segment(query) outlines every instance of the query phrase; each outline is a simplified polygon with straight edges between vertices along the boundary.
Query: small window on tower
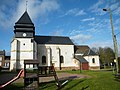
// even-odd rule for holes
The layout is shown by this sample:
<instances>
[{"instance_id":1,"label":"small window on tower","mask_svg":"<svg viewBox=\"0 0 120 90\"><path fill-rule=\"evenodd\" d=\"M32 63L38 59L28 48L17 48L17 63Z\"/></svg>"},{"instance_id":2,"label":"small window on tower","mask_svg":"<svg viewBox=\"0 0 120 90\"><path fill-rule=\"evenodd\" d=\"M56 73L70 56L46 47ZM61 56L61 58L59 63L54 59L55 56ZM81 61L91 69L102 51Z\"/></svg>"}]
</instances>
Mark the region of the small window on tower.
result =
<instances>
[{"instance_id":1,"label":"small window on tower","mask_svg":"<svg viewBox=\"0 0 120 90\"><path fill-rule=\"evenodd\" d=\"M23 45L25 46L25 42Z\"/></svg>"},{"instance_id":2,"label":"small window on tower","mask_svg":"<svg viewBox=\"0 0 120 90\"><path fill-rule=\"evenodd\" d=\"M35 40L31 39L31 43L35 42L33 41Z\"/></svg>"}]
</instances>

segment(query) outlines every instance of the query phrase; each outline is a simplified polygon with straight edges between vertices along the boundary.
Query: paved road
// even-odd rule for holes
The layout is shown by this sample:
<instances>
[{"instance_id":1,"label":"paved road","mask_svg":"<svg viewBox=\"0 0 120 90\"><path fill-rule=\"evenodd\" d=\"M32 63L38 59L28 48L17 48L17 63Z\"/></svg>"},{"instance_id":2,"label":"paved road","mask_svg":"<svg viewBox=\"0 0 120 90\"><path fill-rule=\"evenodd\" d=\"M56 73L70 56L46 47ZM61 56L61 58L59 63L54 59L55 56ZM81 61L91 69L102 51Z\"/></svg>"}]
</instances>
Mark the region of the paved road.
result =
<instances>
[{"instance_id":1,"label":"paved road","mask_svg":"<svg viewBox=\"0 0 120 90\"><path fill-rule=\"evenodd\" d=\"M18 75L16 74L15 74L11 73L13 74L7 73L3 74L1 74L0 77L0 85L4 84L12 79L16 76Z\"/></svg>"},{"instance_id":2,"label":"paved road","mask_svg":"<svg viewBox=\"0 0 120 90\"><path fill-rule=\"evenodd\" d=\"M61 80L68 79L66 80L74 79L83 78L87 78L90 76L80 74L76 74L64 73L57 73L58 78ZM4 84L16 76L18 74L13 74L8 73L0 75L0 85ZM39 80L41 82L45 82L54 81L55 80L53 76L51 77L40 77ZM23 80L25 79L21 78L19 79L12 83L22 83L25 81Z\"/></svg>"}]
</instances>

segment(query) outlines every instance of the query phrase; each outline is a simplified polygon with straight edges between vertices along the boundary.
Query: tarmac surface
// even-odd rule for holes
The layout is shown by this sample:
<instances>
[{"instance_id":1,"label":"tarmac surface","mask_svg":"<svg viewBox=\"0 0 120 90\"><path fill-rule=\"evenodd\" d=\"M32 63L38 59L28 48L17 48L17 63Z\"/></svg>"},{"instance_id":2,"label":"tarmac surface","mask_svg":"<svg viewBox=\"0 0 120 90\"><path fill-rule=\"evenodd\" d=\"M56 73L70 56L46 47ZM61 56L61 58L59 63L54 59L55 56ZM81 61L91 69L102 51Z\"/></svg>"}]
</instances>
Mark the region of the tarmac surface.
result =
<instances>
[{"instance_id":1,"label":"tarmac surface","mask_svg":"<svg viewBox=\"0 0 120 90\"><path fill-rule=\"evenodd\" d=\"M62 73L57 73L57 75L60 81L61 80L67 80L76 79L85 78L89 78L89 76L80 74L74 74L66 73L60 72ZM4 84L12 79L16 76L18 75L14 73L4 73L6 74L1 74L0 77L0 85ZM39 81L40 83L43 82L48 82L56 80L54 78L54 76L50 76L52 77L39 77ZM22 78L20 78L14 82L12 83L24 83L24 79Z\"/></svg>"},{"instance_id":2,"label":"tarmac surface","mask_svg":"<svg viewBox=\"0 0 120 90\"><path fill-rule=\"evenodd\" d=\"M61 80L70 80L84 78L89 78L90 76L85 75L81 74L77 74L63 73L57 73L57 75L60 81ZM54 76L50 76L52 77L39 77L39 83L43 82L47 82L54 81L54 79L55 81ZM24 82L24 80L25 79L21 78L17 80L13 83L17 83Z\"/></svg>"}]
</instances>

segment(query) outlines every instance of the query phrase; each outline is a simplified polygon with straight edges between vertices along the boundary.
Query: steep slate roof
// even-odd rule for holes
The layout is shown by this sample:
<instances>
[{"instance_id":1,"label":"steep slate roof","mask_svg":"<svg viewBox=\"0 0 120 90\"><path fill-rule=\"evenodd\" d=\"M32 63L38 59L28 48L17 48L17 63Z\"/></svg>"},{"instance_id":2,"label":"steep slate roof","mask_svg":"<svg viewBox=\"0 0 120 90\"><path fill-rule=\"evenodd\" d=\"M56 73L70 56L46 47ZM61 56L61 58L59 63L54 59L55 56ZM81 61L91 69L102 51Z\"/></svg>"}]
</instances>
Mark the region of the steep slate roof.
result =
<instances>
[{"instance_id":1,"label":"steep slate roof","mask_svg":"<svg viewBox=\"0 0 120 90\"><path fill-rule=\"evenodd\" d=\"M34 24L33 24L31 19L26 10L24 13L20 18L15 24L14 29L15 27L14 33L19 32L31 32L35 33L34 29L35 30Z\"/></svg>"},{"instance_id":2,"label":"steep slate roof","mask_svg":"<svg viewBox=\"0 0 120 90\"><path fill-rule=\"evenodd\" d=\"M90 49L88 50L84 53L84 56L86 56L93 55L91 56L97 55L97 54Z\"/></svg>"},{"instance_id":3,"label":"steep slate roof","mask_svg":"<svg viewBox=\"0 0 120 90\"><path fill-rule=\"evenodd\" d=\"M69 37L55 36L35 36L35 41L39 44L57 44L70 45L74 45L72 41L71 41Z\"/></svg>"},{"instance_id":4,"label":"steep slate roof","mask_svg":"<svg viewBox=\"0 0 120 90\"><path fill-rule=\"evenodd\" d=\"M84 46L80 45L82 46L78 45L80 46L75 46L75 54L83 54L90 49L89 47L85 45Z\"/></svg>"},{"instance_id":5,"label":"steep slate roof","mask_svg":"<svg viewBox=\"0 0 120 90\"><path fill-rule=\"evenodd\" d=\"M24 13L20 18L15 24L33 24L31 19L30 18L30 17L27 12L26 10Z\"/></svg>"},{"instance_id":6,"label":"steep slate roof","mask_svg":"<svg viewBox=\"0 0 120 90\"><path fill-rule=\"evenodd\" d=\"M83 54L84 56L88 56L93 55L91 56L98 55L96 53L91 50L88 46L75 46L75 54Z\"/></svg>"},{"instance_id":7,"label":"steep slate roof","mask_svg":"<svg viewBox=\"0 0 120 90\"><path fill-rule=\"evenodd\" d=\"M74 57L77 59L82 63L88 63L88 61L86 59L79 55L78 57L78 55Z\"/></svg>"}]
</instances>

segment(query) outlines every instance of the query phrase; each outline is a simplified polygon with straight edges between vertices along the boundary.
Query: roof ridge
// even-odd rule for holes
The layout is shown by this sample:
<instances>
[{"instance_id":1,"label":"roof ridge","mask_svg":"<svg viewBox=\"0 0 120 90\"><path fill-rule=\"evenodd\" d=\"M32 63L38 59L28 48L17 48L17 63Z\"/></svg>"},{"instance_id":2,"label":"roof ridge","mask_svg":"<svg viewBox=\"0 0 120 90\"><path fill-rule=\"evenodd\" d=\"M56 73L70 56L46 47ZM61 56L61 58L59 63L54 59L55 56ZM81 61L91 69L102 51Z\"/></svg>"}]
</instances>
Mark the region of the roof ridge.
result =
<instances>
[{"instance_id":1,"label":"roof ridge","mask_svg":"<svg viewBox=\"0 0 120 90\"><path fill-rule=\"evenodd\" d=\"M51 36L47 35L49 36L41 35L35 35L35 37L65 37L70 38L67 36Z\"/></svg>"},{"instance_id":2,"label":"roof ridge","mask_svg":"<svg viewBox=\"0 0 120 90\"><path fill-rule=\"evenodd\" d=\"M91 54L90 53L90 48L89 50L87 55Z\"/></svg>"}]
</instances>

